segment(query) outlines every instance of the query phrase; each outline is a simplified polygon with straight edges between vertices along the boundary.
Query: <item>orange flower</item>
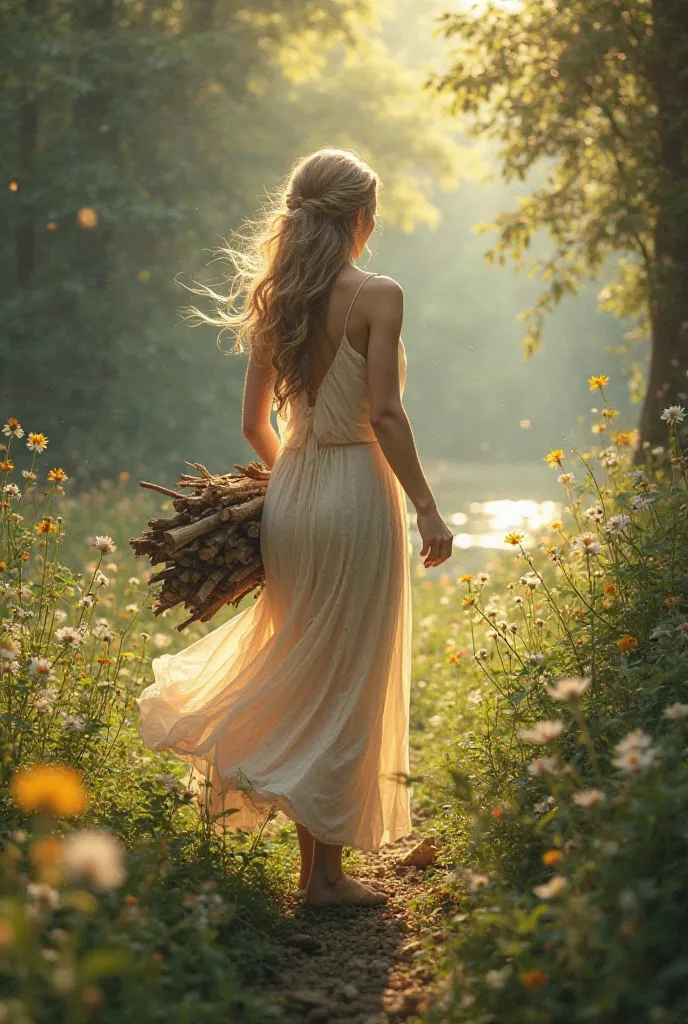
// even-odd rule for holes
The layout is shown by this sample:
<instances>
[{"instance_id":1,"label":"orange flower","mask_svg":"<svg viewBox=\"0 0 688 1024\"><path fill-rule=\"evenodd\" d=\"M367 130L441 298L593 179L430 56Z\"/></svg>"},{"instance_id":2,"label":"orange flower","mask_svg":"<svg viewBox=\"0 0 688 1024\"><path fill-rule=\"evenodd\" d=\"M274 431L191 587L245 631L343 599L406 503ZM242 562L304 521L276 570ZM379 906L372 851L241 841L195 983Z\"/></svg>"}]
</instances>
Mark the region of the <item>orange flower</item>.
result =
<instances>
[{"instance_id":1,"label":"orange flower","mask_svg":"<svg viewBox=\"0 0 688 1024\"><path fill-rule=\"evenodd\" d=\"M79 225L84 228L91 229L96 227L98 223L98 215L94 209L87 207L83 207L78 211L77 218Z\"/></svg>"},{"instance_id":2,"label":"orange flower","mask_svg":"<svg viewBox=\"0 0 688 1024\"><path fill-rule=\"evenodd\" d=\"M552 866L563 858L563 855L561 851L556 849L550 849L543 854L542 861L545 866Z\"/></svg>"},{"instance_id":3,"label":"orange flower","mask_svg":"<svg viewBox=\"0 0 688 1024\"><path fill-rule=\"evenodd\" d=\"M127 471L121 471L119 475L119 479L124 482L128 481L130 478L130 473Z\"/></svg>"},{"instance_id":4,"label":"orange flower","mask_svg":"<svg viewBox=\"0 0 688 1024\"><path fill-rule=\"evenodd\" d=\"M638 641L636 637L632 635L626 635L617 640L617 646L622 652L635 651L638 647Z\"/></svg>"},{"instance_id":5,"label":"orange flower","mask_svg":"<svg viewBox=\"0 0 688 1024\"><path fill-rule=\"evenodd\" d=\"M610 583L603 586L603 592L608 595L614 595L616 592L616 585Z\"/></svg>"},{"instance_id":6,"label":"orange flower","mask_svg":"<svg viewBox=\"0 0 688 1024\"><path fill-rule=\"evenodd\" d=\"M113 663L113 659L108 657L98 657L97 662L102 665L105 664L105 665Z\"/></svg>"},{"instance_id":7,"label":"orange flower","mask_svg":"<svg viewBox=\"0 0 688 1024\"><path fill-rule=\"evenodd\" d=\"M617 446L621 448L631 448L635 446L637 439L637 430L626 432L621 432L616 435L615 440Z\"/></svg>"},{"instance_id":8,"label":"orange flower","mask_svg":"<svg viewBox=\"0 0 688 1024\"><path fill-rule=\"evenodd\" d=\"M87 793L82 783L80 774L74 768L58 765L38 765L33 768L21 770L14 775L11 784L11 794L15 803L27 812L46 811L55 815L67 817L80 814L85 808L87 801Z\"/></svg>"},{"instance_id":9,"label":"orange flower","mask_svg":"<svg viewBox=\"0 0 688 1024\"><path fill-rule=\"evenodd\" d=\"M20 555L21 559L24 561L28 560L30 557L30 553L27 551L22 551Z\"/></svg>"},{"instance_id":10,"label":"orange flower","mask_svg":"<svg viewBox=\"0 0 688 1024\"><path fill-rule=\"evenodd\" d=\"M557 531L561 530L561 529L563 525L562 521L556 520L550 524L550 529Z\"/></svg>"},{"instance_id":11,"label":"orange flower","mask_svg":"<svg viewBox=\"0 0 688 1024\"><path fill-rule=\"evenodd\" d=\"M462 605L464 608L469 607L475 604L475 595L465 595L462 600Z\"/></svg>"},{"instance_id":12,"label":"orange flower","mask_svg":"<svg viewBox=\"0 0 688 1024\"><path fill-rule=\"evenodd\" d=\"M48 476L48 481L62 482L66 481L68 477L64 470L60 468L54 468L49 471Z\"/></svg>"},{"instance_id":13,"label":"orange flower","mask_svg":"<svg viewBox=\"0 0 688 1024\"><path fill-rule=\"evenodd\" d=\"M521 975L522 984L529 990L536 991L542 988L547 984L549 977L545 972L537 968L532 968Z\"/></svg>"},{"instance_id":14,"label":"orange flower","mask_svg":"<svg viewBox=\"0 0 688 1024\"><path fill-rule=\"evenodd\" d=\"M34 841L29 850L29 858L39 873L41 880L51 885L57 885L61 881L62 875L61 864L62 848L61 840L55 836L47 836Z\"/></svg>"},{"instance_id":15,"label":"orange flower","mask_svg":"<svg viewBox=\"0 0 688 1024\"><path fill-rule=\"evenodd\" d=\"M503 808L497 806L492 809L491 813L494 818L499 819L503 816L504 812Z\"/></svg>"},{"instance_id":16,"label":"orange flower","mask_svg":"<svg viewBox=\"0 0 688 1024\"><path fill-rule=\"evenodd\" d=\"M15 465L9 460L0 461L0 472L9 472L15 469Z\"/></svg>"},{"instance_id":17,"label":"orange flower","mask_svg":"<svg viewBox=\"0 0 688 1024\"><path fill-rule=\"evenodd\" d=\"M680 602L680 596L672 595L666 598L664 602L665 606L670 609L677 607Z\"/></svg>"},{"instance_id":18,"label":"orange flower","mask_svg":"<svg viewBox=\"0 0 688 1024\"><path fill-rule=\"evenodd\" d=\"M7 563L4 561L0 561L0 572L3 572L7 567Z\"/></svg>"},{"instance_id":19,"label":"orange flower","mask_svg":"<svg viewBox=\"0 0 688 1024\"><path fill-rule=\"evenodd\" d=\"M36 530L42 534L49 534L57 531L57 524L53 521L51 517L44 517L36 526Z\"/></svg>"}]
</instances>

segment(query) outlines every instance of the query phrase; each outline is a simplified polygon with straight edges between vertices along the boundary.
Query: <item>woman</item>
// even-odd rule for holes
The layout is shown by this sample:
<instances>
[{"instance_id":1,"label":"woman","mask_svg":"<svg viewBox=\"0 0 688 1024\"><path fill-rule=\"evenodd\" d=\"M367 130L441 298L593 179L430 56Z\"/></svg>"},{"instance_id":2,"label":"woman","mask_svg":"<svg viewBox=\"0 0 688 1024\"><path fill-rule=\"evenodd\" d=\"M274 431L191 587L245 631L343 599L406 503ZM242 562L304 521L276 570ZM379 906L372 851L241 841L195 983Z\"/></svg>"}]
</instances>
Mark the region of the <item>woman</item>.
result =
<instances>
[{"instance_id":1,"label":"woman","mask_svg":"<svg viewBox=\"0 0 688 1024\"><path fill-rule=\"evenodd\" d=\"M253 604L175 656L164 655L152 661L155 681L139 698L141 736L153 750L172 749L204 778L211 813L227 813L227 824L251 830L259 825L272 805L295 821L301 853L300 885L308 903L382 903L386 896L342 872L343 845L370 852L411 832L407 779L411 635L409 544L404 490L415 508L425 567L438 566L451 555L452 535L441 518L419 462L409 421L401 403L407 362L401 337L403 290L390 278L362 272L351 262L361 254L374 227L378 179L374 171L352 152L327 148L299 161L246 250L226 250L238 272L229 299L203 288L222 304L212 318L193 310L202 319L236 331L235 352L246 338L250 346L242 413L242 432L271 472L262 515L260 540L267 584ZM277 408L278 437L269 420L273 403Z\"/></svg>"}]
</instances>

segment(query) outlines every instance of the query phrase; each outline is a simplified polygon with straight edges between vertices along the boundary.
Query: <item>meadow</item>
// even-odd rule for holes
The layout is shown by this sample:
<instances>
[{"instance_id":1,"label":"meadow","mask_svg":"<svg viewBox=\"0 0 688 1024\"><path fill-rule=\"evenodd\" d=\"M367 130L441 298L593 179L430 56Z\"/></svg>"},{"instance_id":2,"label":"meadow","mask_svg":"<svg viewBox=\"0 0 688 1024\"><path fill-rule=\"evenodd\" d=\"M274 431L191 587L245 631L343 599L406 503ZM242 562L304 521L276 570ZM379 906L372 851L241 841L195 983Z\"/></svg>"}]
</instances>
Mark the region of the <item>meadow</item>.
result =
<instances>
[{"instance_id":1,"label":"meadow","mask_svg":"<svg viewBox=\"0 0 688 1024\"><path fill-rule=\"evenodd\" d=\"M462 553L432 576L414 567L414 660L411 779L415 820L437 848L412 901L421 957L432 959L437 977L424 1003L408 1013L380 1011L379 1019L436 1022L678 1022L688 1014L685 912L688 796L686 672L688 653L687 468L680 437L685 411L677 405L664 410L665 445L639 447L636 432L619 429L602 374L588 380L602 407L593 424L589 451L555 448L542 456L543 494L555 479L565 513L535 532L511 529L496 550L470 553L471 571L457 571ZM267 815L264 829L249 836L209 818L188 784L185 767L171 756L151 754L137 737L135 697L152 679L151 657L180 647L222 622L232 609L179 635L182 613L154 616L148 564L133 556L127 540L166 503L139 488L126 470L88 491L71 495L69 478L50 459L51 437L7 418L1 464L0 632L2 751L0 806L0 1021L16 1024L242 1021L280 1020L283 1008L265 993L280 966L282 944L293 934L296 845L293 826Z\"/></svg>"}]
</instances>

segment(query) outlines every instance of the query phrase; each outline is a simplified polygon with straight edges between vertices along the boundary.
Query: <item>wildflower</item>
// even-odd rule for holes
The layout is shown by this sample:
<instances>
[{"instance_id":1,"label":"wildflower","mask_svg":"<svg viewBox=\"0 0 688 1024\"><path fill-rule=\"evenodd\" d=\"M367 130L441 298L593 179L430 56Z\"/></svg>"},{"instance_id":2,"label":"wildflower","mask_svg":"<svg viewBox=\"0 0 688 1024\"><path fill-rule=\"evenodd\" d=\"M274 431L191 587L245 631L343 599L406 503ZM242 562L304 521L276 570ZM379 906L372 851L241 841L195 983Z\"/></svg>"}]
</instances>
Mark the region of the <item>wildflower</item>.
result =
<instances>
[{"instance_id":1,"label":"wildflower","mask_svg":"<svg viewBox=\"0 0 688 1024\"><path fill-rule=\"evenodd\" d=\"M664 717L675 720L681 719L688 716L688 704L683 704L679 702L675 702L675 703L665 708L663 712Z\"/></svg>"},{"instance_id":2,"label":"wildflower","mask_svg":"<svg viewBox=\"0 0 688 1024\"><path fill-rule=\"evenodd\" d=\"M562 474L558 477L558 482L564 485L568 485L574 482L576 476L571 472L567 472Z\"/></svg>"},{"instance_id":3,"label":"wildflower","mask_svg":"<svg viewBox=\"0 0 688 1024\"><path fill-rule=\"evenodd\" d=\"M605 799L605 794L601 789L594 788L584 790L573 793L573 800L576 805L585 808L595 806Z\"/></svg>"},{"instance_id":4,"label":"wildflower","mask_svg":"<svg viewBox=\"0 0 688 1024\"><path fill-rule=\"evenodd\" d=\"M110 553L116 550L116 545L111 537L106 535L97 535L91 545L103 553Z\"/></svg>"},{"instance_id":5,"label":"wildflower","mask_svg":"<svg viewBox=\"0 0 688 1024\"><path fill-rule=\"evenodd\" d=\"M533 590L538 586L540 582L540 578L535 573L531 572L522 577L521 578L521 583L529 588Z\"/></svg>"},{"instance_id":6,"label":"wildflower","mask_svg":"<svg viewBox=\"0 0 688 1024\"><path fill-rule=\"evenodd\" d=\"M550 529L554 531L558 531L562 529L563 526L563 522L559 520L554 520L550 525Z\"/></svg>"},{"instance_id":7,"label":"wildflower","mask_svg":"<svg viewBox=\"0 0 688 1024\"><path fill-rule=\"evenodd\" d=\"M155 776L155 780L161 783L167 795L178 792L181 788L181 784L175 775L171 773L161 774Z\"/></svg>"},{"instance_id":8,"label":"wildflower","mask_svg":"<svg viewBox=\"0 0 688 1024\"><path fill-rule=\"evenodd\" d=\"M41 534L48 534L56 532L58 528L56 522L49 516L45 516L36 526L36 530Z\"/></svg>"},{"instance_id":9,"label":"wildflower","mask_svg":"<svg viewBox=\"0 0 688 1024\"><path fill-rule=\"evenodd\" d=\"M638 639L632 635L625 635L616 642L618 648L623 652L628 652L637 650L638 646Z\"/></svg>"},{"instance_id":10,"label":"wildflower","mask_svg":"<svg viewBox=\"0 0 688 1024\"><path fill-rule=\"evenodd\" d=\"M462 656L461 652L452 652L447 656L446 660L448 664L455 664L453 665L459 664Z\"/></svg>"},{"instance_id":11,"label":"wildflower","mask_svg":"<svg viewBox=\"0 0 688 1024\"><path fill-rule=\"evenodd\" d=\"M564 451L561 449L556 449L549 452L543 459L551 468L560 467L561 469L561 462L564 457Z\"/></svg>"},{"instance_id":12,"label":"wildflower","mask_svg":"<svg viewBox=\"0 0 688 1024\"><path fill-rule=\"evenodd\" d=\"M654 503L654 499L651 495L645 494L641 494L633 496L629 503L629 507L634 511L642 511L646 509Z\"/></svg>"},{"instance_id":13,"label":"wildflower","mask_svg":"<svg viewBox=\"0 0 688 1024\"><path fill-rule=\"evenodd\" d=\"M561 555L558 549L554 546L551 546L546 549L547 558L555 564L561 564Z\"/></svg>"},{"instance_id":14,"label":"wildflower","mask_svg":"<svg viewBox=\"0 0 688 1024\"><path fill-rule=\"evenodd\" d=\"M633 448L637 440L637 431L631 431L629 432L621 432L617 434L615 439L617 447L626 448Z\"/></svg>"},{"instance_id":15,"label":"wildflower","mask_svg":"<svg viewBox=\"0 0 688 1024\"><path fill-rule=\"evenodd\" d=\"M564 729L564 722L561 720L542 720L534 724L532 729L522 729L518 730L518 734L524 741L536 744L549 744L555 741Z\"/></svg>"},{"instance_id":16,"label":"wildflower","mask_svg":"<svg viewBox=\"0 0 688 1024\"><path fill-rule=\"evenodd\" d=\"M49 687L38 691L33 705L36 711L40 713L51 711L58 694L56 687Z\"/></svg>"},{"instance_id":17,"label":"wildflower","mask_svg":"<svg viewBox=\"0 0 688 1024\"><path fill-rule=\"evenodd\" d=\"M489 883L489 878L485 875L476 873L469 869L467 873L469 891L474 892L486 887Z\"/></svg>"},{"instance_id":18,"label":"wildflower","mask_svg":"<svg viewBox=\"0 0 688 1024\"><path fill-rule=\"evenodd\" d=\"M632 524L632 518L624 514L621 513L610 516L604 527L605 532L613 536L623 535L628 533Z\"/></svg>"},{"instance_id":19,"label":"wildflower","mask_svg":"<svg viewBox=\"0 0 688 1024\"><path fill-rule=\"evenodd\" d=\"M573 548L581 552L586 556L598 556L602 550L601 545L594 534L589 532L584 532L577 537L573 542Z\"/></svg>"},{"instance_id":20,"label":"wildflower","mask_svg":"<svg viewBox=\"0 0 688 1024\"><path fill-rule=\"evenodd\" d=\"M469 583L473 580L473 576L471 574L465 573L467 574L464 574L460 577L459 582L464 583Z\"/></svg>"},{"instance_id":21,"label":"wildflower","mask_svg":"<svg viewBox=\"0 0 688 1024\"><path fill-rule=\"evenodd\" d=\"M549 975L543 971L537 968L533 968L524 972L521 976L521 981L525 988L532 991L536 991L544 987L547 983L549 979Z\"/></svg>"},{"instance_id":22,"label":"wildflower","mask_svg":"<svg viewBox=\"0 0 688 1024\"><path fill-rule=\"evenodd\" d=\"M670 595L665 599L664 603L667 608L670 609L677 607L680 602L680 596L676 595Z\"/></svg>"},{"instance_id":23,"label":"wildflower","mask_svg":"<svg viewBox=\"0 0 688 1024\"><path fill-rule=\"evenodd\" d=\"M584 510L583 516L593 521L601 521L604 517L604 509L599 503Z\"/></svg>"},{"instance_id":24,"label":"wildflower","mask_svg":"<svg viewBox=\"0 0 688 1024\"><path fill-rule=\"evenodd\" d=\"M67 475L63 469L59 468L54 468L49 471L48 476L48 480L54 482L58 482L62 483L69 479Z\"/></svg>"},{"instance_id":25,"label":"wildflower","mask_svg":"<svg viewBox=\"0 0 688 1024\"><path fill-rule=\"evenodd\" d=\"M55 637L58 643L64 643L73 648L78 648L83 640L83 634L82 630L76 627L66 626L56 630Z\"/></svg>"},{"instance_id":26,"label":"wildflower","mask_svg":"<svg viewBox=\"0 0 688 1024\"><path fill-rule=\"evenodd\" d=\"M156 648L163 648L168 646L172 643L172 638L167 634L161 633L153 634L152 641Z\"/></svg>"},{"instance_id":27,"label":"wildflower","mask_svg":"<svg viewBox=\"0 0 688 1024\"><path fill-rule=\"evenodd\" d=\"M86 727L86 720L83 716L70 714L64 711L60 712L62 727L68 732L83 732Z\"/></svg>"},{"instance_id":28,"label":"wildflower","mask_svg":"<svg viewBox=\"0 0 688 1024\"><path fill-rule=\"evenodd\" d=\"M487 649L482 646L475 654L475 660L485 660L489 657L489 653Z\"/></svg>"},{"instance_id":29,"label":"wildflower","mask_svg":"<svg viewBox=\"0 0 688 1024\"><path fill-rule=\"evenodd\" d=\"M513 971L512 965L508 964L500 969L492 969L487 971L485 975L485 981L488 987L494 990L499 990L503 989Z\"/></svg>"},{"instance_id":30,"label":"wildflower","mask_svg":"<svg viewBox=\"0 0 688 1024\"><path fill-rule=\"evenodd\" d=\"M30 661L28 670L31 675L49 675L52 666L50 661L46 659L33 657Z\"/></svg>"},{"instance_id":31,"label":"wildflower","mask_svg":"<svg viewBox=\"0 0 688 1024\"><path fill-rule=\"evenodd\" d=\"M685 409L679 405L674 405L665 409L661 415L661 419L671 425L681 423L685 418Z\"/></svg>"},{"instance_id":32,"label":"wildflower","mask_svg":"<svg viewBox=\"0 0 688 1024\"><path fill-rule=\"evenodd\" d=\"M475 603L475 596L470 594L464 596L462 600L462 605L464 608L473 606Z\"/></svg>"},{"instance_id":33,"label":"wildflower","mask_svg":"<svg viewBox=\"0 0 688 1024\"><path fill-rule=\"evenodd\" d=\"M73 768L55 765L40 765L27 770L21 770L14 775L11 784L11 792L14 802L27 812L46 811L60 817L67 817L80 814L86 806L87 794L78 772Z\"/></svg>"},{"instance_id":34,"label":"wildflower","mask_svg":"<svg viewBox=\"0 0 688 1024\"><path fill-rule=\"evenodd\" d=\"M555 801L553 796L550 795L543 800L537 803L533 807L533 812L537 815L544 814L548 809L554 805Z\"/></svg>"},{"instance_id":35,"label":"wildflower","mask_svg":"<svg viewBox=\"0 0 688 1024\"><path fill-rule=\"evenodd\" d=\"M615 584L608 583L603 586L603 592L607 595L611 596L616 594L616 589L617 589Z\"/></svg>"},{"instance_id":36,"label":"wildflower","mask_svg":"<svg viewBox=\"0 0 688 1024\"><path fill-rule=\"evenodd\" d=\"M566 878L559 876L553 876L548 882L534 887L532 891L539 898L544 900L558 896L566 889L568 884Z\"/></svg>"},{"instance_id":37,"label":"wildflower","mask_svg":"<svg viewBox=\"0 0 688 1024\"><path fill-rule=\"evenodd\" d=\"M29 432L27 443L28 449L38 453L42 453L48 445L48 437L42 433Z\"/></svg>"},{"instance_id":38,"label":"wildflower","mask_svg":"<svg viewBox=\"0 0 688 1024\"><path fill-rule=\"evenodd\" d=\"M499 635L498 630L492 629L487 631L485 635L487 640L494 640L499 639Z\"/></svg>"},{"instance_id":39,"label":"wildflower","mask_svg":"<svg viewBox=\"0 0 688 1024\"><path fill-rule=\"evenodd\" d=\"M527 768L528 773L537 778L549 775L555 775L560 772L561 766L557 758L552 756L533 759L529 764Z\"/></svg>"},{"instance_id":40,"label":"wildflower","mask_svg":"<svg viewBox=\"0 0 688 1024\"><path fill-rule=\"evenodd\" d=\"M483 571L478 574L478 580L484 584L490 581L490 577L489 573Z\"/></svg>"},{"instance_id":41,"label":"wildflower","mask_svg":"<svg viewBox=\"0 0 688 1024\"><path fill-rule=\"evenodd\" d=\"M15 467L14 463L10 460L6 459L7 460L0 461L0 472L8 472L13 471Z\"/></svg>"},{"instance_id":42,"label":"wildflower","mask_svg":"<svg viewBox=\"0 0 688 1024\"><path fill-rule=\"evenodd\" d=\"M22 476L28 481L34 481L37 479L37 475L35 472L28 470L22 470Z\"/></svg>"},{"instance_id":43,"label":"wildflower","mask_svg":"<svg viewBox=\"0 0 688 1024\"><path fill-rule=\"evenodd\" d=\"M3 432L6 436L20 438L24 435L24 431L16 418L10 416L2 428Z\"/></svg>"},{"instance_id":44,"label":"wildflower","mask_svg":"<svg viewBox=\"0 0 688 1024\"><path fill-rule=\"evenodd\" d=\"M590 391L601 389L609 383L610 378L606 375L602 374L603 375L597 375L591 376L588 380Z\"/></svg>"},{"instance_id":45,"label":"wildflower","mask_svg":"<svg viewBox=\"0 0 688 1024\"><path fill-rule=\"evenodd\" d=\"M3 488L3 493L15 497L19 496L21 492L19 487L15 483L6 484Z\"/></svg>"},{"instance_id":46,"label":"wildflower","mask_svg":"<svg viewBox=\"0 0 688 1024\"><path fill-rule=\"evenodd\" d=\"M553 700L569 702L577 701L588 688L591 683L591 677L571 677L558 680L553 687L546 685L546 691Z\"/></svg>"},{"instance_id":47,"label":"wildflower","mask_svg":"<svg viewBox=\"0 0 688 1024\"><path fill-rule=\"evenodd\" d=\"M522 607L524 603L524 599L520 596L516 596L514 599L514 605L515 603L518 607Z\"/></svg>"},{"instance_id":48,"label":"wildflower","mask_svg":"<svg viewBox=\"0 0 688 1024\"><path fill-rule=\"evenodd\" d=\"M510 545L516 546L520 544L524 537L524 534L517 532L511 532L504 537L504 542Z\"/></svg>"},{"instance_id":49,"label":"wildflower","mask_svg":"<svg viewBox=\"0 0 688 1024\"><path fill-rule=\"evenodd\" d=\"M101 621L90 630L93 637L102 641L105 643L110 643L114 640L115 636L114 632L109 627L107 620Z\"/></svg>"},{"instance_id":50,"label":"wildflower","mask_svg":"<svg viewBox=\"0 0 688 1024\"><path fill-rule=\"evenodd\" d=\"M660 751L652 745L652 738L640 729L636 729L626 735L615 747L616 757L611 761L615 766L624 772L633 773L639 773L656 764L660 756Z\"/></svg>"},{"instance_id":51,"label":"wildflower","mask_svg":"<svg viewBox=\"0 0 688 1024\"><path fill-rule=\"evenodd\" d=\"M563 858L563 854L560 850L554 849L550 849L543 854L542 861L545 866L551 866L559 861Z\"/></svg>"},{"instance_id":52,"label":"wildflower","mask_svg":"<svg viewBox=\"0 0 688 1024\"><path fill-rule=\"evenodd\" d=\"M71 882L88 883L99 890L110 890L118 888L122 885L126 877L122 847L114 836L103 830L82 830L68 835L62 842L62 864L66 876Z\"/></svg>"}]
</instances>

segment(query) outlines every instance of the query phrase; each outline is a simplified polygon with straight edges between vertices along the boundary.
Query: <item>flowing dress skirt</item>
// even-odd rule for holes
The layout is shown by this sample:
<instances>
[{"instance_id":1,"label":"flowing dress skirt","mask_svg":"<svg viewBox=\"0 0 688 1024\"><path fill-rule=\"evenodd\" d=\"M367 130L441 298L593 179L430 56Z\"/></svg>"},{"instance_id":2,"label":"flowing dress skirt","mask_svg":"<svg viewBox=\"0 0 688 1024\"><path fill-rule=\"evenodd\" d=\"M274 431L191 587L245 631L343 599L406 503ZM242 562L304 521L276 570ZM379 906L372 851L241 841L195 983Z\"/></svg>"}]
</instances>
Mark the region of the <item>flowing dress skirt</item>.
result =
<instances>
[{"instance_id":1,"label":"flowing dress skirt","mask_svg":"<svg viewBox=\"0 0 688 1024\"><path fill-rule=\"evenodd\" d=\"M254 602L223 624L175 655L165 654L152 661L155 681L139 698L141 736L152 750L171 749L207 780L210 808L216 814L233 809L226 826L253 830L261 824L270 805L277 807L323 842L372 851L411 832L407 775L412 630L408 531L405 496L378 443L320 444L313 434L302 447L280 449L266 493L260 538L267 583Z\"/></svg>"}]
</instances>

